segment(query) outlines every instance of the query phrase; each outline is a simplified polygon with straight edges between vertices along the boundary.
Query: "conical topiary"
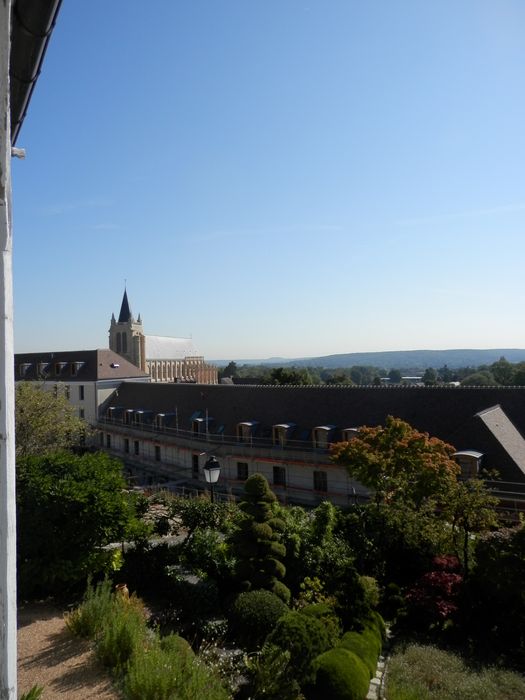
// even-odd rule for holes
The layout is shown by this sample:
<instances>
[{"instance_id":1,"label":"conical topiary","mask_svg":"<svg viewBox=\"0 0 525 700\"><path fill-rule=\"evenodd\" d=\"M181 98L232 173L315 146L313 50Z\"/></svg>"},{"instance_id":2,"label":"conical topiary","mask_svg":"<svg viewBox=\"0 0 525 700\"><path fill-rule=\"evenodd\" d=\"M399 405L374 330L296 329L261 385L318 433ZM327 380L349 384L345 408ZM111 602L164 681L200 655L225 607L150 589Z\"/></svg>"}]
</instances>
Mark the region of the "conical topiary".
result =
<instances>
[{"instance_id":1,"label":"conical topiary","mask_svg":"<svg viewBox=\"0 0 525 700\"><path fill-rule=\"evenodd\" d=\"M288 604L290 597L290 591L282 582L286 572L282 561L287 553L285 547L280 541L281 520L274 515L277 498L271 490L265 477L260 474L255 474L246 479L244 491L244 498L239 507L244 514L239 528L232 537L231 541L237 560L235 573L241 590L264 589L272 591Z\"/></svg>"}]
</instances>

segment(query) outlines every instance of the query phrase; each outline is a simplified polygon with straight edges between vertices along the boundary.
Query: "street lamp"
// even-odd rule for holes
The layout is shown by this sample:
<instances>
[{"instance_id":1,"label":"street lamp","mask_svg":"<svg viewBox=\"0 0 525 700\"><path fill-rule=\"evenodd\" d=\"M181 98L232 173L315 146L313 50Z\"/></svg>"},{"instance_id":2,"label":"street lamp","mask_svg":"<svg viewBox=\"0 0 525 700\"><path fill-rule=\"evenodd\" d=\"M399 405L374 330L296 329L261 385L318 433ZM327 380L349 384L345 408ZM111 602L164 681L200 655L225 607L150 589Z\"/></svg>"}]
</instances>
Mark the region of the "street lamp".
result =
<instances>
[{"instance_id":1,"label":"street lamp","mask_svg":"<svg viewBox=\"0 0 525 700\"><path fill-rule=\"evenodd\" d=\"M210 483L211 499L212 504L214 501L214 484L218 481L220 474L221 467L218 461L215 456L211 456L206 462L203 469L206 481L209 485Z\"/></svg>"}]
</instances>

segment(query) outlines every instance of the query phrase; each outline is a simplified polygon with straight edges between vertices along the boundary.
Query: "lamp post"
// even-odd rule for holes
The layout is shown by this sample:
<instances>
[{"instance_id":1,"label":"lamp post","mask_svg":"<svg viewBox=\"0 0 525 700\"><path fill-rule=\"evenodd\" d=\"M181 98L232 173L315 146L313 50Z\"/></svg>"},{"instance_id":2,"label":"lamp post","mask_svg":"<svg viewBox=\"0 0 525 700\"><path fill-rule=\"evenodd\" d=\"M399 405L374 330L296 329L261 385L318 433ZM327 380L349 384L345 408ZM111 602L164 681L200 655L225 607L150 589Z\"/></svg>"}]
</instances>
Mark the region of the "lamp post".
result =
<instances>
[{"instance_id":1,"label":"lamp post","mask_svg":"<svg viewBox=\"0 0 525 700\"><path fill-rule=\"evenodd\" d=\"M206 462L203 469L205 477L206 483L210 484L211 500L212 504L214 501L214 484L218 481L220 474L221 467L218 461L215 456L211 456Z\"/></svg>"}]
</instances>

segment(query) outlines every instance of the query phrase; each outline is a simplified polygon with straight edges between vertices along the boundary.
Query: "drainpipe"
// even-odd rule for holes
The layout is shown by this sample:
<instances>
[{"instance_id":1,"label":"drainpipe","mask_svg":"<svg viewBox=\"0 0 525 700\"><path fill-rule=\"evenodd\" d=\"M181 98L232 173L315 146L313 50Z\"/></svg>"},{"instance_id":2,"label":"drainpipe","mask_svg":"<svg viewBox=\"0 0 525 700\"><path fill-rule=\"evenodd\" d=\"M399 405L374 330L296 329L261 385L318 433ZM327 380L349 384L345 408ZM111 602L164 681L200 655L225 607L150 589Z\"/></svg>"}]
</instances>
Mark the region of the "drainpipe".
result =
<instances>
[{"instance_id":1,"label":"drainpipe","mask_svg":"<svg viewBox=\"0 0 525 700\"><path fill-rule=\"evenodd\" d=\"M14 363L13 330L12 262L11 213L11 167L10 83L9 70L11 42L11 18L12 0L0 0L0 625L0 700L17 700L17 665L16 551L15 453L14 432Z\"/></svg>"}]
</instances>

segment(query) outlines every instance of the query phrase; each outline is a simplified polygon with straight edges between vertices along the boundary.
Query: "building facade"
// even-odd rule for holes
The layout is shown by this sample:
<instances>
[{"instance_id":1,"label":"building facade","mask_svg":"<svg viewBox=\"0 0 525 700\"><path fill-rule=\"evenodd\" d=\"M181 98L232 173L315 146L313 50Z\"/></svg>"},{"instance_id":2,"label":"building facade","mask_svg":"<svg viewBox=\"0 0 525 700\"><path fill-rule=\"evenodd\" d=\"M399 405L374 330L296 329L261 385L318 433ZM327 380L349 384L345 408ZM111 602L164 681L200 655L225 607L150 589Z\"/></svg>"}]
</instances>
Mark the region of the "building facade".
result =
<instances>
[{"instance_id":1,"label":"building facade","mask_svg":"<svg viewBox=\"0 0 525 700\"><path fill-rule=\"evenodd\" d=\"M281 501L314 505L325 499L342 506L368 498L367 490L350 479L344 468L329 461L329 446L334 442L353 439L360 426L384 425L388 415L403 419L415 428L453 444L464 478L476 476L482 468L499 471L500 479L490 483L492 489L514 508L523 508L525 494L525 387L492 387L482 388L303 386L270 386L222 385L205 387L189 384L158 384L142 385L125 383L107 404L99 419L100 444L124 461L127 471L142 483L169 482L176 485L202 486L204 464L212 453L222 465L219 487L225 494L241 492L245 479L255 472L264 474Z\"/></svg>"},{"instance_id":2,"label":"building facade","mask_svg":"<svg viewBox=\"0 0 525 700\"><path fill-rule=\"evenodd\" d=\"M85 420L91 425L96 425L101 410L121 385L123 381L149 383L150 379L147 374L120 356L107 349L83 351L67 351L40 353L24 353L15 355L15 382L26 381L38 382L42 389L65 395L79 417Z\"/></svg>"}]
</instances>

